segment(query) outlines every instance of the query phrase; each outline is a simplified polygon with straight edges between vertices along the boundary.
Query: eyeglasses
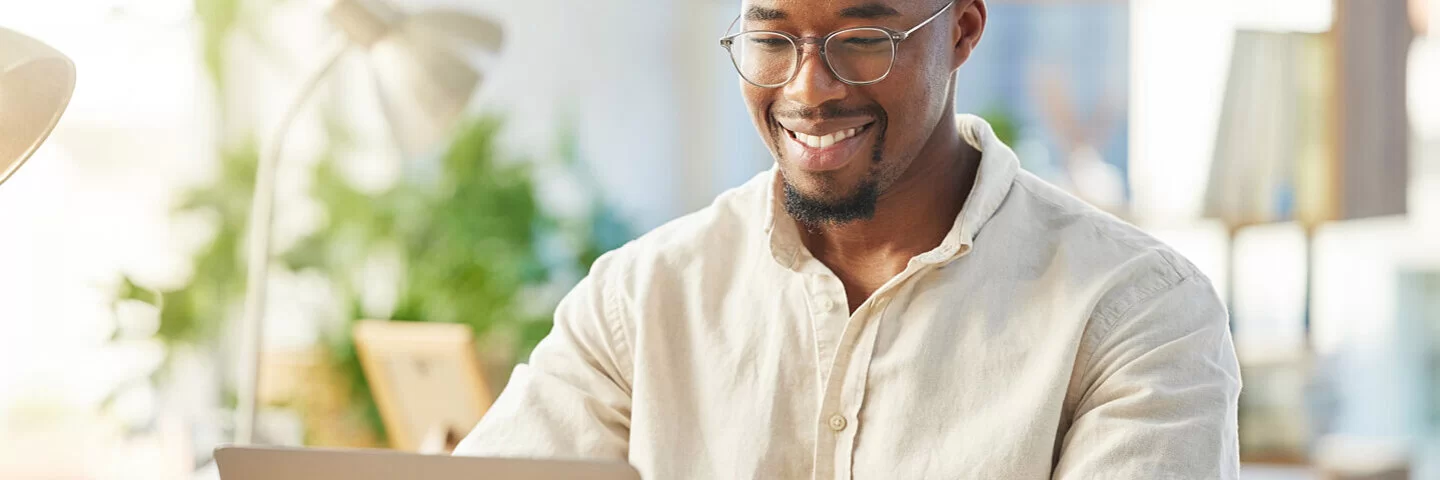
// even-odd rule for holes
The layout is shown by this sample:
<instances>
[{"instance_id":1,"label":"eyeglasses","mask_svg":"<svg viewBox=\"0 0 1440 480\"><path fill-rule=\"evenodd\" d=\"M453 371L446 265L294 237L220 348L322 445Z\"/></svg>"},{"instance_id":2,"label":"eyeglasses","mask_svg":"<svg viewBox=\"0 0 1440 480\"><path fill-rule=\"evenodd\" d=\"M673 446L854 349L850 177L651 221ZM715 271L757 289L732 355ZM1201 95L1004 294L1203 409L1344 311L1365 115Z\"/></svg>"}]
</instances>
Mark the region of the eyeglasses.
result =
<instances>
[{"instance_id":1,"label":"eyeglasses","mask_svg":"<svg viewBox=\"0 0 1440 480\"><path fill-rule=\"evenodd\" d=\"M803 44L819 43L819 55L827 67L840 81L852 85L867 85L876 83L886 78L892 69L898 45L913 33L937 18L954 5L953 1L914 27L902 32L884 27L858 27L843 29L819 38L803 38L781 31L745 31L720 38L720 45L728 51L735 67L743 79L757 87L774 88L787 84L798 74ZM740 21L738 16L727 32Z\"/></svg>"}]
</instances>

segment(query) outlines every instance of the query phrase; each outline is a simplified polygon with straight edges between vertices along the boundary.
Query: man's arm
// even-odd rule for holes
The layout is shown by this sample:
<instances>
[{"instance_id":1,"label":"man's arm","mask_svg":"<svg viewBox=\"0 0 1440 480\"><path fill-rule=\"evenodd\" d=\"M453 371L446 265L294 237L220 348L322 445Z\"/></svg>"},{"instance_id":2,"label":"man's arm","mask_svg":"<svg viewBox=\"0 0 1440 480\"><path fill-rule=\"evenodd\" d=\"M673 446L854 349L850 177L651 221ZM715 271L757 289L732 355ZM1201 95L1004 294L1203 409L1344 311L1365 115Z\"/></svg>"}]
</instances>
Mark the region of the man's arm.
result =
<instances>
[{"instance_id":1,"label":"man's arm","mask_svg":"<svg viewBox=\"0 0 1440 480\"><path fill-rule=\"evenodd\" d=\"M1148 297L1100 327L1098 338L1089 356L1080 385L1087 387L1078 402L1054 472L1055 479L1115 478L1120 479L1237 479L1238 471L1237 405L1240 388L1239 368L1229 330L1227 312L1207 281L1197 274Z\"/></svg>"},{"instance_id":2,"label":"man's arm","mask_svg":"<svg viewBox=\"0 0 1440 480\"><path fill-rule=\"evenodd\" d=\"M473 431L458 445L454 454L477 456L565 457L627 459L631 403L630 376L633 371L631 348L603 278L603 256L595 265L590 276L580 282L562 301L555 314L553 331L533 350L529 365L518 365L502 393Z\"/></svg>"}]
</instances>

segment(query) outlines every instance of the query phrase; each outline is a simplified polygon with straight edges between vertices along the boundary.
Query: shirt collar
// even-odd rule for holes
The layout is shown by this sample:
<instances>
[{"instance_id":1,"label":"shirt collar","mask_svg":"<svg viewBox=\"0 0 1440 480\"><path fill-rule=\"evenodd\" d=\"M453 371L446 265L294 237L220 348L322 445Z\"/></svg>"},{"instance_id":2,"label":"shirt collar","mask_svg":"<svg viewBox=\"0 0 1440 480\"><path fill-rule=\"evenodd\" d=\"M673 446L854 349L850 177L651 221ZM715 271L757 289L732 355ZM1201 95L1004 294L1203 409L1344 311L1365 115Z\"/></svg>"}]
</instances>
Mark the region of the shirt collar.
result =
<instances>
[{"instance_id":1,"label":"shirt collar","mask_svg":"<svg viewBox=\"0 0 1440 480\"><path fill-rule=\"evenodd\" d=\"M998 139L990 125L978 116L963 114L957 116L958 135L969 144L981 152L982 156L975 183L953 225L938 247L916 257L918 261L929 263L945 263L968 253L974 248L974 241L980 230L997 211L1008 193L1019 170L1018 158L1011 149ZM770 169L770 187L766 191L766 210L763 223L773 258L785 268L796 269L803 247L796 224L784 209L778 195L782 187L781 173L777 164Z\"/></svg>"}]
</instances>

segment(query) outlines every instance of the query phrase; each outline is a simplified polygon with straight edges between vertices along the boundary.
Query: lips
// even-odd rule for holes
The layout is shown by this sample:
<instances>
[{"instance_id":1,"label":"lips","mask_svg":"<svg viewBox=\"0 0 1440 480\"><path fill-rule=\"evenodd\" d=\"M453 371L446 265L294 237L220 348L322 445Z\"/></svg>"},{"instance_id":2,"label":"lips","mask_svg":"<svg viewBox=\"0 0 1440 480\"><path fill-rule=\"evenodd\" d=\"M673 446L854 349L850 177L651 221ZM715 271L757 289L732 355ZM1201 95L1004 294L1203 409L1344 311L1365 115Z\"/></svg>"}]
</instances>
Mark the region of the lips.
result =
<instances>
[{"instance_id":1,"label":"lips","mask_svg":"<svg viewBox=\"0 0 1440 480\"><path fill-rule=\"evenodd\" d=\"M856 125L853 121L850 125L819 126L805 129L815 133L804 133L781 126L789 140L783 142L782 148L786 158L793 160L795 166L805 171L820 172L838 170L849 164L859 151L864 139L871 130L872 122L867 122Z\"/></svg>"}]
</instances>

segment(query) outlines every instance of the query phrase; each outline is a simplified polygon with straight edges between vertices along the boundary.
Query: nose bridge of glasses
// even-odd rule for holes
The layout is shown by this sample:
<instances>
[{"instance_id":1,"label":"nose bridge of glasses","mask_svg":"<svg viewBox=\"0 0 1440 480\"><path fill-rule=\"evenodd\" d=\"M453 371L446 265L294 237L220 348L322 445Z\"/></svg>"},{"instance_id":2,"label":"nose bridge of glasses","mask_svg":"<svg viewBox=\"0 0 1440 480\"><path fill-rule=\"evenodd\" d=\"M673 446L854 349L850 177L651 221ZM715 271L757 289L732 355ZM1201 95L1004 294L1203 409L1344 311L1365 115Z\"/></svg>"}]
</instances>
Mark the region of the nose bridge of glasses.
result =
<instances>
[{"instance_id":1,"label":"nose bridge of glasses","mask_svg":"<svg viewBox=\"0 0 1440 480\"><path fill-rule=\"evenodd\" d=\"M800 57L797 61L803 63L806 56L819 56L824 54L825 50L825 45L826 39L821 37L799 37L794 40L796 50ZM806 47L814 47L812 50Z\"/></svg>"},{"instance_id":2,"label":"nose bridge of glasses","mask_svg":"<svg viewBox=\"0 0 1440 480\"><path fill-rule=\"evenodd\" d=\"M807 62L816 62L816 66L821 66L828 74L831 69L828 64L829 60L826 54L826 43L827 39L824 37L800 37L795 40L795 43L798 55L796 59L796 70L802 70Z\"/></svg>"},{"instance_id":3,"label":"nose bridge of glasses","mask_svg":"<svg viewBox=\"0 0 1440 480\"><path fill-rule=\"evenodd\" d=\"M814 45L823 47L823 46L827 38L821 37L799 37L795 40L798 46L802 47L806 45Z\"/></svg>"},{"instance_id":4,"label":"nose bridge of glasses","mask_svg":"<svg viewBox=\"0 0 1440 480\"><path fill-rule=\"evenodd\" d=\"M834 87L844 82L837 73L832 65L825 51L824 38L797 40L797 49L798 55L791 81L787 82L786 88L791 90L798 89L805 92L803 96L827 96L831 94ZM814 45L814 49L807 53L806 44Z\"/></svg>"}]
</instances>

